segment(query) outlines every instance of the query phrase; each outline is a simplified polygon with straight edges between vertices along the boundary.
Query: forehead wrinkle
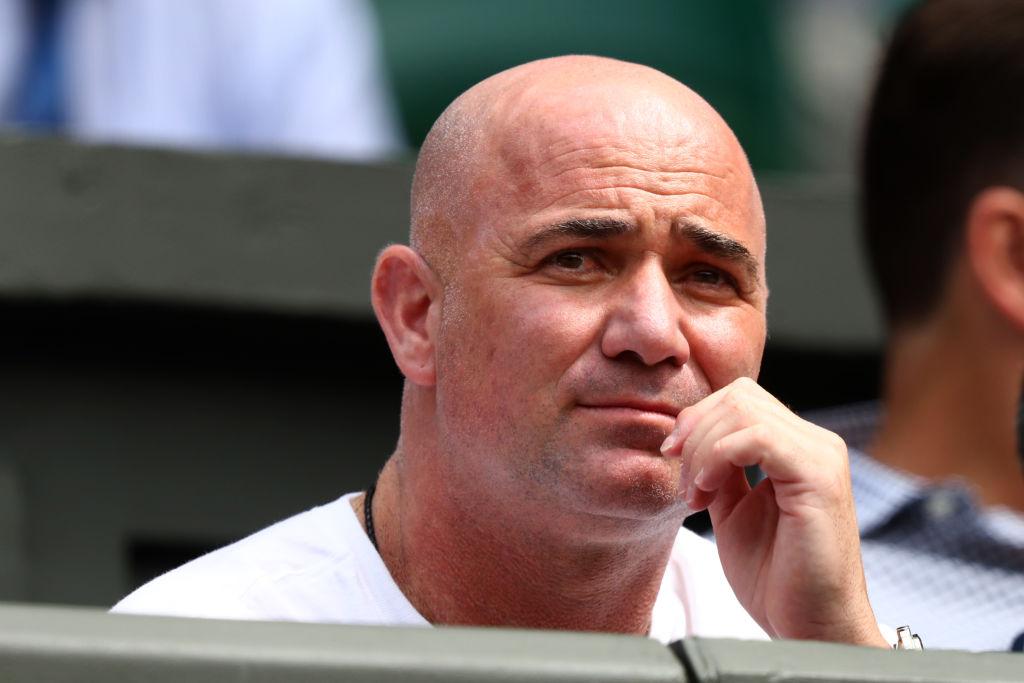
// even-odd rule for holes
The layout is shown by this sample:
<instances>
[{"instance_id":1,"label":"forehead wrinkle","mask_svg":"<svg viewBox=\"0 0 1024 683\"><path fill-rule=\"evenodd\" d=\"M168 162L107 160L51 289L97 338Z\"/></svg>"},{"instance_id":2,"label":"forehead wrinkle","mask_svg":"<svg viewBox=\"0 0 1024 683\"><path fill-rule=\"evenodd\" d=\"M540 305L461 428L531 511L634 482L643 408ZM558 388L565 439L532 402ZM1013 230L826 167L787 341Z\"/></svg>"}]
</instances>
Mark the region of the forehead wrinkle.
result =
<instances>
[{"instance_id":1,"label":"forehead wrinkle","mask_svg":"<svg viewBox=\"0 0 1024 683\"><path fill-rule=\"evenodd\" d=\"M531 107L523 109L512 124L489 143L496 163L487 190L503 189L492 199L530 208L535 211L548 209L578 191L626 189L663 197L698 195L723 205L722 197L734 194L726 186L738 181L737 176L746 175L746 161L727 128L713 133L702 129L696 123L707 123L703 115L693 116L700 121L688 121L690 112L675 113L676 105L658 104L673 109L676 119L667 122L659 118L657 123L674 131L668 139L665 135L648 135L646 130L633 126L602 133L593 126L570 126L559 116L546 116L536 110L537 103L531 100Z\"/></svg>"},{"instance_id":2,"label":"forehead wrinkle","mask_svg":"<svg viewBox=\"0 0 1024 683\"><path fill-rule=\"evenodd\" d=\"M610 163L608 164L590 164L586 166L572 166L559 171L550 177L556 179L575 171L605 171L617 169L629 171L638 171L648 174L656 174L665 178L669 176L689 176L693 175L704 176L724 181L730 179L731 175L727 170L721 175L696 168L648 169L620 163Z\"/></svg>"},{"instance_id":3,"label":"forehead wrinkle","mask_svg":"<svg viewBox=\"0 0 1024 683\"><path fill-rule=\"evenodd\" d=\"M573 125L573 121L556 114L543 115L532 108L523 112L513 125L506 128L504 137L494 147L505 168L520 172L527 170L539 175L549 174L556 177L567 169L559 167L588 167L592 169L619 166L650 172L687 172L697 168L706 174L724 178L732 173L737 153L742 154L728 130L723 131L726 135L714 135L688 119L689 112L675 112L670 120L658 120L647 126L632 125L617 128L609 122L601 120L585 125ZM599 123L609 124L601 130Z\"/></svg>"},{"instance_id":4,"label":"forehead wrinkle","mask_svg":"<svg viewBox=\"0 0 1024 683\"><path fill-rule=\"evenodd\" d=\"M639 140L624 142L618 138L610 138L608 142L598 139L592 144L581 146L578 139L568 140L564 143L565 151L551 151L557 149L558 144L546 145L547 158L535 166L535 172L542 173L553 166L565 165L565 168L558 169L549 177L556 178L574 170L598 170L620 168L647 173L670 174L699 174L723 180L727 180L734 175L732 165L723 161L715 163L704 154L694 154L689 144L675 145L671 148L662 145L646 144ZM577 165L572 162L578 157L583 157L587 163Z\"/></svg>"},{"instance_id":5,"label":"forehead wrinkle","mask_svg":"<svg viewBox=\"0 0 1024 683\"><path fill-rule=\"evenodd\" d=\"M604 199L610 193L616 193L623 190L627 190L655 196L680 198L685 197L702 197L719 206L726 207L721 199L712 195L693 190L682 192L661 192L647 188L633 185L611 185L609 186L576 189L567 194L560 195L537 209L538 213L548 210L560 203L567 201L579 195L586 197L592 197L596 200ZM579 207L591 210L623 210L625 206L615 203L610 204L597 204L593 206Z\"/></svg>"},{"instance_id":6,"label":"forehead wrinkle","mask_svg":"<svg viewBox=\"0 0 1024 683\"><path fill-rule=\"evenodd\" d=\"M647 169L623 164L588 164L568 167L546 177L536 169L530 173L530 183L534 190L526 199L532 198L536 200L547 194L555 198L540 206L540 210L549 208L560 201L581 193L601 193L620 190L630 190L661 197L701 196L724 206L723 197L730 195L723 188L732 183L736 175L735 170L723 164L721 174L703 169L688 168L684 170ZM571 183L576 188L567 194L561 194Z\"/></svg>"}]
</instances>

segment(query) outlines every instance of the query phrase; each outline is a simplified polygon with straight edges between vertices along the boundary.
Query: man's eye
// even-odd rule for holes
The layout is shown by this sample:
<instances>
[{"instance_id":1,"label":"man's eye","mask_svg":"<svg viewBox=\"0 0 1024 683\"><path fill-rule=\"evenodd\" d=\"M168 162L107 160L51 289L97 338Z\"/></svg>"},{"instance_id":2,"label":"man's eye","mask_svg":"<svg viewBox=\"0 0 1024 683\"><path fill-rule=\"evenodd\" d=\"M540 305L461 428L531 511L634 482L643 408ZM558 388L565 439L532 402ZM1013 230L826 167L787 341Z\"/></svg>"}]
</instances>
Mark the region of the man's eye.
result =
<instances>
[{"instance_id":1,"label":"man's eye","mask_svg":"<svg viewBox=\"0 0 1024 683\"><path fill-rule=\"evenodd\" d=\"M546 256L541 265L542 272L559 283L572 284L585 284L597 282L610 274L606 255L601 251L583 248L570 248L554 252Z\"/></svg>"},{"instance_id":2,"label":"man's eye","mask_svg":"<svg viewBox=\"0 0 1024 683\"><path fill-rule=\"evenodd\" d=\"M695 280L702 284L713 285L720 285L725 283L726 279L722 273L716 270L710 269L702 269L694 272L692 276Z\"/></svg>"},{"instance_id":3,"label":"man's eye","mask_svg":"<svg viewBox=\"0 0 1024 683\"><path fill-rule=\"evenodd\" d=\"M714 267L697 267L689 272L686 279L691 285L697 287L706 292L718 294L727 292L732 293L738 291L738 285L735 279L728 273Z\"/></svg>"},{"instance_id":4,"label":"man's eye","mask_svg":"<svg viewBox=\"0 0 1024 683\"><path fill-rule=\"evenodd\" d=\"M556 253L552 259L552 263L560 268L568 270L580 270L584 268L586 264L586 258L582 253L574 251Z\"/></svg>"}]
</instances>

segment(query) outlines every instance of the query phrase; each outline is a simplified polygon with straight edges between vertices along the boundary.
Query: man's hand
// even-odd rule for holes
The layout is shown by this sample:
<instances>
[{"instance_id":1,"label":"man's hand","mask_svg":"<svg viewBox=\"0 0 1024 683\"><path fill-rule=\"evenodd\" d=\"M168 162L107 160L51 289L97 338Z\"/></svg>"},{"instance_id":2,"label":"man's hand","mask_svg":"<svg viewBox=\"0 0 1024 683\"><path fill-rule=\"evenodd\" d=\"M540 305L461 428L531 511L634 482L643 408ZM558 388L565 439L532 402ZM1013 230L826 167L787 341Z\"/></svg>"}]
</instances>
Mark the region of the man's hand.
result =
<instances>
[{"instance_id":1,"label":"man's hand","mask_svg":"<svg viewBox=\"0 0 1024 683\"><path fill-rule=\"evenodd\" d=\"M737 597L754 619L773 637L824 640L887 647L867 598L845 444L838 436L799 418L752 380L740 378L683 411L662 450L667 457L682 457L682 483L688 503L692 510L709 509L724 571ZM752 489L745 478L743 467L758 464L767 477Z\"/></svg>"}]
</instances>

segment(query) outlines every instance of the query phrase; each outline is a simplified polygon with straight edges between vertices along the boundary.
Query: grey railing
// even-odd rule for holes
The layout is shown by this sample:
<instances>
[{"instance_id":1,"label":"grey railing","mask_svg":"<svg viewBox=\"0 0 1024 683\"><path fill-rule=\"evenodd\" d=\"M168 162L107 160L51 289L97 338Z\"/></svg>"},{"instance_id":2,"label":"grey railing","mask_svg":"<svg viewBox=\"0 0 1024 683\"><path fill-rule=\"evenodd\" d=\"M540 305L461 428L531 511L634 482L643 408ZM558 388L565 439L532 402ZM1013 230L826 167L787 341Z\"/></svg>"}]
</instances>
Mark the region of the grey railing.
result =
<instances>
[{"instance_id":1,"label":"grey railing","mask_svg":"<svg viewBox=\"0 0 1024 683\"><path fill-rule=\"evenodd\" d=\"M269 622L251 622L113 615L98 610L0 605L0 679L6 683L54 683L80 681L228 683L360 681L466 681L554 683L590 682L767 683L926 683L1019 682L1024 680L1024 654L973 654L951 651L897 652L812 642L755 642L693 638L667 647L647 638L593 634L497 629L377 627Z\"/></svg>"}]
</instances>

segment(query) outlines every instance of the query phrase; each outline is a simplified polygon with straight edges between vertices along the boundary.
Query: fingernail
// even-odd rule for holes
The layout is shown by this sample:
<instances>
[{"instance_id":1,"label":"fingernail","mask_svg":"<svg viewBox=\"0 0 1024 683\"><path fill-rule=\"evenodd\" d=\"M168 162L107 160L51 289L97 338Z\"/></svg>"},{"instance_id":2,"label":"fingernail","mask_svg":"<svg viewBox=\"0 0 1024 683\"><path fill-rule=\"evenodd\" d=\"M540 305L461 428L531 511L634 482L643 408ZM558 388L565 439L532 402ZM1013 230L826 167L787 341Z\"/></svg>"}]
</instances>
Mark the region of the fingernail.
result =
<instances>
[{"instance_id":1,"label":"fingernail","mask_svg":"<svg viewBox=\"0 0 1024 683\"><path fill-rule=\"evenodd\" d=\"M663 454L667 451L672 449L679 441L679 436L678 432L674 430L668 436L661 445L660 450Z\"/></svg>"},{"instance_id":2,"label":"fingernail","mask_svg":"<svg viewBox=\"0 0 1024 683\"><path fill-rule=\"evenodd\" d=\"M685 415L681 414L681 416L677 421L675 427L662 444L661 449L663 453L679 445L686 437L689 431L690 427Z\"/></svg>"},{"instance_id":3,"label":"fingernail","mask_svg":"<svg viewBox=\"0 0 1024 683\"><path fill-rule=\"evenodd\" d=\"M695 488L702 489L703 487L705 476L704 478L705 472L703 468L701 468L693 479L693 485Z\"/></svg>"}]
</instances>

